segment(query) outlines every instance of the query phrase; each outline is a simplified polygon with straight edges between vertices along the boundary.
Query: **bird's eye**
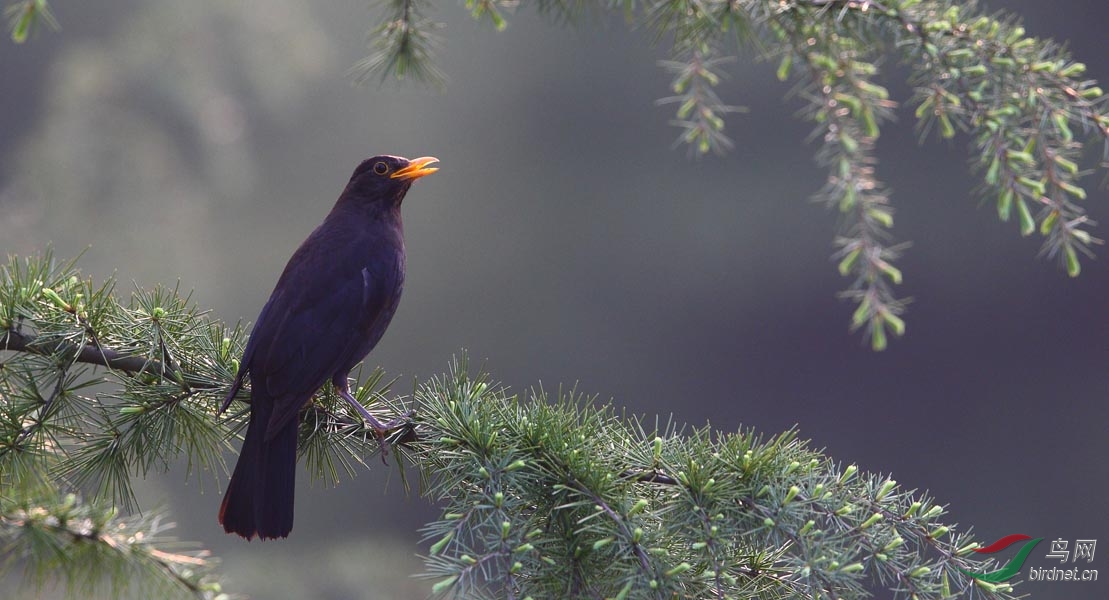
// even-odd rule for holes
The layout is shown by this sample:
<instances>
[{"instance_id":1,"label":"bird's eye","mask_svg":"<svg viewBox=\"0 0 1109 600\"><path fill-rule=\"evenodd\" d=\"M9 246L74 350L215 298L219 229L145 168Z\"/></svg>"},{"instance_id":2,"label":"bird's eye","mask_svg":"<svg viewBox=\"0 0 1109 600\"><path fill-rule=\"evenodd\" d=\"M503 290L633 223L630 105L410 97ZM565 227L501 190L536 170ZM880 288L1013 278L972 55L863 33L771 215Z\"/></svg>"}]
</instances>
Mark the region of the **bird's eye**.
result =
<instances>
[{"instance_id":1,"label":"bird's eye","mask_svg":"<svg viewBox=\"0 0 1109 600\"><path fill-rule=\"evenodd\" d=\"M389 170L388 165L384 162L378 162L373 165L373 170L375 174L382 175L386 174Z\"/></svg>"}]
</instances>

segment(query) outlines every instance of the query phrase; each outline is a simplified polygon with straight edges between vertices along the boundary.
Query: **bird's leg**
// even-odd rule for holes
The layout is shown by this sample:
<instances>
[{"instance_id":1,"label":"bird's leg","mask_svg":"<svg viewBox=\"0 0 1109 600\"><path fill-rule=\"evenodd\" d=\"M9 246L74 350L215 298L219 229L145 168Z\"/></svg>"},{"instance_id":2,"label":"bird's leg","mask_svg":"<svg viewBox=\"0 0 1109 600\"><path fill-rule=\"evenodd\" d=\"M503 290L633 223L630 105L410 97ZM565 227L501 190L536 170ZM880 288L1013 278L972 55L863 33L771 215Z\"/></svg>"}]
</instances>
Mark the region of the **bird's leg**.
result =
<instances>
[{"instance_id":1,"label":"bird's leg","mask_svg":"<svg viewBox=\"0 0 1109 600\"><path fill-rule=\"evenodd\" d=\"M337 393L358 412L374 431L381 448L383 462L388 453L388 443L385 438L385 434L407 423L407 417L411 416L411 412L383 423L375 417L353 397L349 390L349 385L344 376L341 382L334 382Z\"/></svg>"}]
</instances>

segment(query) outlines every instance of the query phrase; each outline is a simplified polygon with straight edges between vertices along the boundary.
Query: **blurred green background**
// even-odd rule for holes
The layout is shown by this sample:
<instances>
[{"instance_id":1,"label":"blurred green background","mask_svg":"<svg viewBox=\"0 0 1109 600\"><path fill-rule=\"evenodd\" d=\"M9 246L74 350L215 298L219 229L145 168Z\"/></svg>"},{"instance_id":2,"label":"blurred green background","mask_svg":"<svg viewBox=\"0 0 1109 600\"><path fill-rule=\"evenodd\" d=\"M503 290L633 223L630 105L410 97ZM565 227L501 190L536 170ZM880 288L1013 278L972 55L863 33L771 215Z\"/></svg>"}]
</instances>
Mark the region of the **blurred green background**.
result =
<instances>
[{"instance_id":1,"label":"blurred green background","mask_svg":"<svg viewBox=\"0 0 1109 600\"><path fill-rule=\"evenodd\" d=\"M731 431L743 425L771 433L793 426L833 456L933 492L953 509L948 520L973 527L986 543L1014 531L1048 539L1109 538L1104 508L1109 491L1107 251L1074 280L1037 254L1039 239L1024 239L976 197L965 137L918 146L911 106L901 108L880 139L878 175L892 187L899 239L914 242L902 262L902 294L911 297L907 337L877 355L846 330L852 307L834 296L845 284L829 261L837 215L808 199L824 183L805 124L794 116L803 103L773 76L776 65L742 56L718 90L726 102L750 108L728 121L736 151L695 161L673 145L672 107L657 107L670 79L654 62L668 57L649 32L628 31L618 18L577 26L554 23L522 7L502 34L472 20L461 6L447 2L429 16L446 24L438 60L451 79L441 91L409 83L355 87L346 71L366 53L363 36L376 17L365 0L313 3L302 0L51 2L63 29L20 46L0 43L0 251L27 255L52 245L61 258L89 249L79 264L87 275L194 289L197 302L225 321L254 320L291 252L326 214L358 161L373 154L436 155L443 170L415 185L405 203L409 274L400 311L368 363L399 377L398 391L441 371L462 347L512 389L567 384L628 409ZM221 492L211 479L185 481L183 468L140 484L140 501L171 510L180 538L199 541L221 557L229 589L259 598L420 598L431 586L407 575L419 571L419 528L435 511L424 499L404 496L396 473L371 460L371 469L333 489L311 486L302 472L294 533L287 542L249 543L224 535L215 518ZM1065 40L1093 77L1109 83L1108 7L1101 0L991 1L988 7L1016 10L1032 35ZM1105 598L1108 583L1032 583L1020 588L1037 598ZM1095 185L1087 203L1094 220L1109 221L1105 185ZM886 82L900 101L910 96L903 68L889 64ZM0 596L19 595L16 582L0 583ZM1046 543L1028 562L1046 568Z\"/></svg>"}]
</instances>

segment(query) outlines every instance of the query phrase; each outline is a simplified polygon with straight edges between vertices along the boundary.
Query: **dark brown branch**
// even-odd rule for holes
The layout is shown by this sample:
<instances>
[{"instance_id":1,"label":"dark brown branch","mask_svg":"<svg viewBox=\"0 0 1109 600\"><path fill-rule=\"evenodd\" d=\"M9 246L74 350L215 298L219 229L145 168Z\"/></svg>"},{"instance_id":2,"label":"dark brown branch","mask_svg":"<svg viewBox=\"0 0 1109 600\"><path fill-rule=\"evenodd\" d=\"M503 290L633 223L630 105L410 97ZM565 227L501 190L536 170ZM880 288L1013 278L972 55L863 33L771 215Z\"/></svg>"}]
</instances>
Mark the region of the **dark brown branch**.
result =
<instances>
[{"instance_id":1,"label":"dark brown branch","mask_svg":"<svg viewBox=\"0 0 1109 600\"><path fill-rule=\"evenodd\" d=\"M622 472L619 476L623 479L628 479L640 483L654 483L666 485L678 485L679 481L655 469L649 470L639 470L629 469Z\"/></svg>"},{"instance_id":2,"label":"dark brown branch","mask_svg":"<svg viewBox=\"0 0 1109 600\"><path fill-rule=\"evenodd\" d=\"M0 334L0 351L22 352L44 356L64 356L75 362L99 366L130 375L146 373L178 379L171 373L180 373L180 381L185 394L174 398L170 401L179 401L192 395L197 391L218 388L210 381L195 377L181 370L166 372L164 362L155 359L128 354L93 343L80 346L64 340L44 340L37 336L10 329ZM396 428L390 443L407 446L418 442L420 438L413 423L409 422ZM312 402L304 410L316 410L324 413L332 423L359 424L361 421L350 421L326 411L322 411ZM163 353L169 358L168 353L163 345Z\"/></svg>"},{"instance_id":3,"label":"dark brown branch","mask_svg":"<svg viewBox=\"0 0 1109 600\"><path fill-rule=\"evenodd\" d=\"M38 336L30 335L14 330L6 330L0 338L0 350L23 352L45 356L61 355L74 357L72 361L100 366L130 374L145 372L162 373L162 364L158 361L144 357L125 354L118 351L95 344L86 344L78 348L77 345L63 340L40 340Z\"/></svg>"}]
</instances>

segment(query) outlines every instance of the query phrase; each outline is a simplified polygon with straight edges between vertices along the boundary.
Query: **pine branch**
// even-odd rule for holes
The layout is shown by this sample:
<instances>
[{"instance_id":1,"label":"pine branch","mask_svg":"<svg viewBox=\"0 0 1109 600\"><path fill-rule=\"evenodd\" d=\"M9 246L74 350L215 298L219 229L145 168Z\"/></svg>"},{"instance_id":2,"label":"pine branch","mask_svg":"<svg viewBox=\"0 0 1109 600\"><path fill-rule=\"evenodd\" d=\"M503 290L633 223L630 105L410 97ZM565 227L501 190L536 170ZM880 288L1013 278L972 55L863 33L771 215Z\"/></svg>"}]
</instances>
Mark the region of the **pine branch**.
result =
<instances>
[{"instance_id":1,"label":"pine branch","mask_svg":"<svg viewBox=\"0 0 1109 600\"><path fill-rule=\"evenodd\" d=\"M556 20L575 21L587 9L598 18L605 11L620 13L629 26L646 29L670 44L670 59L658 63L672 75L672 94L657 103L677 105L672 123L682 130L677 140L695 155L724 154L735 146L725 129L728 114L741 111L717 94L715 88L728 74L725 65L745 46L754 46L758 55L780 59L779 79L790 79L795 61L802 67L801 88L810 105L802 112L816 123L817 163L829 169L828 181L817 197L839 208L844 221L835 241L839 271L851 281L841 295L855 303L850 329L863 330L875 350L887 348L889 335L901 336L906 302L893 291L903 278L894 263L906 245L892 243L893 211L888 193L875 175L874 140L897 104L877 81L880 58L897 55L911 68L917 121L924 134L934 130L945 140L966 132L976 145L975 168L983 172L984 195L995 201L999 218L1007 222L1015 211L1020 235L1042 235L1041 254L1058 261L1071 277L1080 275L1082 256L1092 257L1099 243L1082 203L1089 194L1079 181L1091 171L1083 166L1083 136L1103 142L1102 158L1094 168L1109 167L1109 97L1060 44L1030 36L1013 16L985 13L974 0L644 0L608 0L590 5L576 0L536 0L535 10ZM427 18L431 0L382 0L379 22L370 35L373 52L350 70L357 81L412 78L439 83L445 79L434 60L441 24ZM22 42L38 21L54 25L46 0L23 0L9 4L7 13L16 42ZM503 31L518 0L467 0L464 4L472 17Z\"/></svg>"},{"instance_id":2,"label":"pine branch","mask_svg":"<svg viewBox=\"0 0 1109 600\"><path fill-rule=\"evenodd\" d=\"M899 597L1011 599L1012 587L969 580L959 569L986 571L967 556L977 545L939 520L945 510L928 496L902 490L888 477L862 474L808 448L792 430L767 440L753 432L721 433L707 427L686 432L672 425L648 428L576 394L512 396L481 374L470 375L463 357L449 373L418 386L414 400L420 411L390 438L400 465L419 464L426 494L444 504L443 516L423 529L430 546L427 568L437 594L467 597L726 598L863 597L867 582L876 582ZM0 499L0 536L20 553L39 584L58 570L70 586L93 585L88 573L107 573L112 586L137 574L136 583L207 598L220 593L209 574L206 556L172 551L159 520L137 520L96 508L103 501L132 509L131 478L167 468L171 458L183 454L207 472L222 468L221 452L244 422L241 414L219 422L214 414L232 378L243 340L240 328L223 328L174 289L136 290L128 307L115 300L110 282L97 288L77 276L73 263L58 264L48 255L10 261L0 272L0 314L8 343L0 367L0 475L13 492ZM327 387L302 412L300 452L313 476L334 479L340 467L353 476L378 449L375 436ZM405 401L392 395L381 371L375 371L355 393L365 404L380 400L400 414ZM93 503L81 503L64 489L92 489ZM113 383L115 388L82 395L90 383ZM76 361L86 347L93 347L88 364ZM59 554L53 548L92 548Z\"/></svg>"},{"instance_id":3,"label":"pine branch","mask_svg":"<svg viewBox=\"0 0 1109 600\"><path fill-rule=\"evenodd\" d=\"M856 304L850 328L863 330L874 350L887 348L889 335L903 335L905 302L892 291L903 279L894 263L907 244L895 244L889 239L894 217L888 193L874 175L874 141L897 104L877 81L880 58L897 54L911 69L916 92L912 100L922 132L934 130L945 140L965 132L974 138L987 195L995 196L999 218L1007 221L1015 210L1022 236L1039 232L1045 238L1041 253L1057 260L1071 277L1080 275L1082 255L1093 256L1092 247L1102 242L1088 231L1094 225L1081 205L1088 193L1080 184L1084 144L1075 130L1100 140L1105 147L1099 169L1109 165L1109 101L1096 81L1081 78L1086 68L1057 44L1029 36L1013 16L985 15L974 0L741 0L725 2L690 0L606 1L598 8L621 13L630 26L648 29L660 40L669 40L671 59L658 63L673 76L672 95L657 102L676 105L674 124L681 130L677 143L687 145L693 155L724 154L735 145L726 132L726 116L739 110L718 96L714 89L727 73L724 65L732 59L730 47L755 46L759 54L781 60L777 75L784 81L800 66L803 95L810 104L802 113L816 124L817 163L829 169L829 179L816 197L839 209L844 221L835 242L839 272L852 281L841 295ZM411 19L395 10L382 23L376 43L390 50L361 65L385 77L399 64L398 78L416 65L435 67L427 45L407 46L403 40L419 39L439 24ZM488 18L499 31L507 25L502 13L515 6L511 0L467 1L466 6L477 20ZM578 12L554 2L556 18ZM551 11L551 2L535 3L541 14Z\"/></svg>"},{"instance_id":4,"label":"pine branch","mask_svg":"<svg viewBox=\"0 0 1109 600\"><path fill-rule=\"evenodd\" d=\"M938 521L946 510L927 495L904 490L888 477L862 473L854 466L841 467L797 438L793 430L767 440L752 432L727 434L704 428L685 433L673 426L651 430L571 393L552 399L539 390L524 400L490 383L484 374L468 375L464 359L447 374L417 389L420 408L417 460L431 479L429 495L445 504L442 517L424 529L430 548L426 574L436 579L436 594L453 597L661 598L666 597L757 598L863 598L869 581L903 598L1012 598L1012 587L971 580L958 569L982 569L971 557L977 544L954 526Z\"/></svg>"},{"instance_id":5,"label":"pine branch","mask_svg":"<svg viewBox=\"0 0 1109 600\"><path fill-rule=\"evenodd\" d=\"M145 597L227 598L210 574L211 561L203 554L177 552L178 543L163 535L167 523L157 518L118 517L136 510L132 478L168 469L172 459L185 456L190 474L226 472L222 453L245 424L245 410L234 410L222 420L215 414L230 386L245 339L244 329L215 323L175 288L136 289L126 306L114 295L114 280L98 286L80 276L73 262L57 262L49 251L40 257L10 257L0 268L0 485L0 544L6 548L22 563L39 586L61 581L72 591L88 591L105 581L114 596L126 587L142 590ZM351 475L380 449L375 433L328 387L303 410L299 449L314 478L336 481L340 467ZM363 404L384 403L401 411L378 370L355 392ZM400 428L389 439L402 457L415 439L411 428ZM92 499L86 503L67 490L79 490Z\"/></svg>"},{"instance_id":6,"label":"pine branch","mask_svg":"<svg viewBox=\"0 0 1109 600\"><path fill-rule=\"evenodd\" d=\"M128 355L110 348L105 348L96 343L86 344L79 347L62 340L42 340L36 336L9 329L0 336L0 349L15 352L25 352L42 356L53 356L72 357L72 362L100 366L131 375L143 372L164 373L166 368L158 361L139 356Z\"/></svg>"},{"instance_id":7,"label":"pine branch","mask_svg":"<svg viewBox=\"0 0 1109 600\"><path fill-rule=\"evenodd\" d=\"M10 4L4 9L4 16L8 19L12 42L19 44L23 43L36 31L40 24L44 24L52 30L58 30L60 27L49 6L47 0L21 0Z\"/></svg>"},{"instance_id":8,"label":"pine branch","mask_svg":"<svg viewBox=\"0 0 1109 600\"><path fill-rule=\"evenodd\" d=\"M155 514L144 518L119 518L116 511L85 504L73 493L56 498L48 492L16 486L0 497L0 539L10 559L20 559L27 567L27 578L41 587L48 582L61 581L73 593L91 596L98 590L107 591L113 598L130 594L153 598L187 598L209 600L230 600L213 572L217 562L205 551L187 550L163 535L175 525L165 521L162 515Z\"/></svg>"},{"instance_id":9,"label":"pine branch","mask_svg":"<svg viewBox=\"0 0 1109 600\"><path fill-rule=\"evenodd\" d=\"M877 158L874 151L880 123L889 119L895 104L889 100L888 90L872 81L878 66L860 56L864 52L854 40L839 37L811 19L800 17L778 30L780 36L793 41L793 46L782 60L778 76L785 80L796 54L808 72L809 82L805 89L811 103L804 115L818 125L812 137L824 142L817 156L818 163L829 169L829 178L818 198L829 205L837 207L845 219L840 237L836 240L839 273L855 279L843 296L855 301L858 306L852 317L852 329L864 328L874 350L884 350L887 345L887 329L897 336L904 334L904 323L899 316L904 311L904 302L895 297L890 284L899 285L903 275L892 263L900 255L900 247L888 243L894 218L886 190L874 174Z\"/></svg>"},{"instance_id":10,"label":"pine branch","mask_svg":"<svg viewBox=\"0 0 1109 600\"><path fill-rule=\"evenodd\" d=\"M661 61L660 65L674 75L672 89L678 95L658 100L657 104L679 104L675 119L672 123L684 130L675 143L688 145L691 150L701 155L711 152L722 154L732 149L735 144L723 133L724 121L720 115L732 112L743 112L743 108L725 105L712 89L721 80L717 70L721 64L732 61L730 57L714 57L715 51L709 44L702 44L688 50L683 60Z\"/></svg>"},{"instance_id":11,"label":"pine branch","mask_svg":"<svg viewBox=\"0 0 1109 600\"><path fill-rule=\"evenodd\" d=\"M373 52L350 69L357 83L363 83L376 76L380 77L382 81L390 77L402 80L411 75L418 80L440 84L446 79L432 60L433 48L439 44L439 39L433 32L440 25L423 17L425 7L422 0L381 0L383 16L379 25L371 32Z\"/></svg>"},{"instance_id":12,"label":"pine branch","mask_svg":"<svg viewBox=\"0 0 1109 600\"><path fill-rule=\"evenodd\" d=\"M220 420L216 413L237 370L246 334L241 326L229 328L212 321L175 288L136 289L129 305L122 305L114 295L113 280L98 286L79 277L73 263L57 263L49 252L42 257L12 258L0 271L0 365L0 391L5 397L0 416L0 468L21 481L48 472L71 484L91 487L91 498L133 508L130 477L168 466L170 460L184 455L191 472L213 474L225 469L221 453L246 422L242 404ZM351 474L354 466L380 450L372 431L328 387L305 409L301 432L301 450L311 461L314 476L337 480L339 468ZM389 385L377 371L355 392L364 404L383 402L403 412L386 394ZM80 391L96 383L110 384L89 398ZM405 441L412 433L402 428L392 438Z\"/></svg>"}]
</instances>

